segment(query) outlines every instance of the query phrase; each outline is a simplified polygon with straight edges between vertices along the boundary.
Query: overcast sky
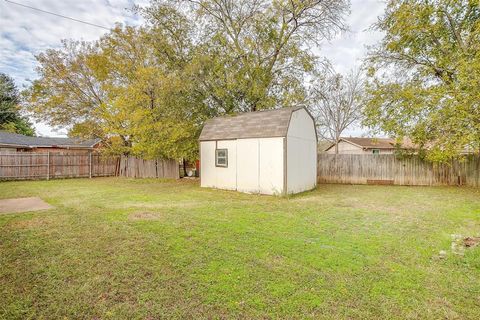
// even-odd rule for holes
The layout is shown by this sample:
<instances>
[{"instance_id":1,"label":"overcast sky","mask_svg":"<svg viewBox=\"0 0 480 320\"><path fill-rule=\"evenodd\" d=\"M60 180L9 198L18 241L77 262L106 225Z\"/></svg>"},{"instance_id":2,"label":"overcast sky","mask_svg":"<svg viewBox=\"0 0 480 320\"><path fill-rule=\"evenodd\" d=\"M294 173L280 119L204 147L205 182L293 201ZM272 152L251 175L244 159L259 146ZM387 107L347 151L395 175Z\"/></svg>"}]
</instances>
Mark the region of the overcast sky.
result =
<instances>
[{"instance_id":1,"label":"overcast sky","mask_svg":"<svg viewBox=\"0 0 480 320\"><path fill-rule=\"evenodd\" d=\"M80 40L95 40L108 31L104 29L83 24L36 11L10 3L4 0L0 0L0 71L13 77L20 88L36 77L35 69L36 65L35 55L49 48L59 48L62 39L70 38ZM325 43L319 50L319 54L331 60L338 72L345 72L360 63L365 54L367 45L372 45L380 39L381 35L368 29L383 12L385 5L383 1L377 0L352 0L351 13L347 21L350 27L350 32L340 35L329 43ZM111 27L117 22L130 25L136 25L141 24L142 20L129 9L135 4L144 5L148 4L148 0L50 0L11 0L18 3L107 27ZM44 124L35 124L37 134L45 136L61 136L67 134L65 129L54 129ZM360 135L364 132L358 128L353 128L346 134L353 135Z\"/></svg>"}]
</instances>

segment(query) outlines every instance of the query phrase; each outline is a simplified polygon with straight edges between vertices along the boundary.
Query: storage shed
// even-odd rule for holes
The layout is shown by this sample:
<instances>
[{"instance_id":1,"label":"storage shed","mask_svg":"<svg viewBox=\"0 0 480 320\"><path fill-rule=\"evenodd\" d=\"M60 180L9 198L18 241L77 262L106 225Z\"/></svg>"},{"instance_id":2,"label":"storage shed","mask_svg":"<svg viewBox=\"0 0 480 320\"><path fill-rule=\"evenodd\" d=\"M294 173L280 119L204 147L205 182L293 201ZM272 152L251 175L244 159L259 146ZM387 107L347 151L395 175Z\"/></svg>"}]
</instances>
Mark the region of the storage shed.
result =
<instances>
[{"instance_id":1,"label":"storage shed","mask_svg":"<svg viewBox=\"0 0 480 320\"><path fill-rule=\"evenodd\" d=\"M200 168L201 186L233 190L250 193L273 194L292 194L312 189L316 186L317 166L317 138L314 120L308 111L302 107L296 107L246 113L234 116L217 117L207 121L200 135Z\"/></svg>"}]
</instances>

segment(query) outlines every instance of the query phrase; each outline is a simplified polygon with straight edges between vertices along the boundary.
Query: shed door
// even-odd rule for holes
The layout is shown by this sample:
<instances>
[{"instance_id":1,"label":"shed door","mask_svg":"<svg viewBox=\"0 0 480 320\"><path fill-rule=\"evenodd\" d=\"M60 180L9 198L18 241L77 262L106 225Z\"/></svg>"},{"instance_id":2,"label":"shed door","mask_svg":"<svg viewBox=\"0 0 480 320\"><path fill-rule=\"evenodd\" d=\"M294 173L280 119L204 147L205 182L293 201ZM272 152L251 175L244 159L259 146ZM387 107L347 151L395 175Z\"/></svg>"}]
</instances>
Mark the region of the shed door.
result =
<instances>
[{"instance_id":1,"label":"shed door","mask_svg":"<svg viewBox=\"0 0 480 320\"><path fill-rule=\"evenodd\" d=\"M258 139L239 139L237 142L237 190L242 192L259 193L259 143Z\"/></svg>"}]
</instances>

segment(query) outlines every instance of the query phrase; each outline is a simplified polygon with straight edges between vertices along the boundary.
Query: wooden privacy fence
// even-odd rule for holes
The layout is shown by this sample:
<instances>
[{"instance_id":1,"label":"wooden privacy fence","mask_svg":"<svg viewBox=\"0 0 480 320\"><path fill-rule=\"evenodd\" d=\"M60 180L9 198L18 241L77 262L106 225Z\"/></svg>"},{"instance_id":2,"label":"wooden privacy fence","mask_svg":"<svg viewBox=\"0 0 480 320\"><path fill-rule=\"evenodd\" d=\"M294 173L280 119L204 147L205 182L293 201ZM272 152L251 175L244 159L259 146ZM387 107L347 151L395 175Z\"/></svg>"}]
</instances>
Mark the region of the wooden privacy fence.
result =
<instances>
[{"instance_id":1,"label":"wooden privacy fence","mask_svg":"<svg viewBox=\"0 0 480 320\"><path fill-rule=\"evenodd\" d=\"M97 153L80 153L48 152L37 153L31 152L17 152L4 154L0 153L0 179L11 180L47 179L62 178L85 177L115 176L117 171L118 162L117 158L111 157L105 157Z\"/></svg>"},{"instance_id":2,"label":"wooden privacy fence","mask_svg":"<svg viewBox=\"0 0 480 320\"><path fill-rule=\"evenodd\" d=\"M43 152L41 153L27 152L18 152L16 153L0 153L0 180L23 180L46 179L63 178L92 177L117 176L140 178L178 178L179 174L178 163L174 160L146 160L129 157L122 157L106 156L96 153Z\"/></svg>"},{"instance_id":3,"label":"wooden privacy fence","mask_svg":"<svg viewBox=\"0 0 480 320\"><path fill-rule=\"evenodd\" d=\"M318 154L318 182L325 183L368 184L422 185L462 185L480 187L480 158L477 156L470 156L463 160L454 160L448 163L438 164L425 161L417 157L412 157L401 159L393 155L344 155Z\"/></svg>"},{"instance_id":4,"label":"wooden privacy fence","mask_svg":"<svg viewBox=\"0 0 480 320\"><path fill-rule=\"evenodd\" d=\"M119 175L124 177L139 178L166 178L179 179L179 164L177 161L169 159L160 159L148 160L140 159L132 157L121 157L120 164L120 168Z\"/></svg>"}]
</instances>

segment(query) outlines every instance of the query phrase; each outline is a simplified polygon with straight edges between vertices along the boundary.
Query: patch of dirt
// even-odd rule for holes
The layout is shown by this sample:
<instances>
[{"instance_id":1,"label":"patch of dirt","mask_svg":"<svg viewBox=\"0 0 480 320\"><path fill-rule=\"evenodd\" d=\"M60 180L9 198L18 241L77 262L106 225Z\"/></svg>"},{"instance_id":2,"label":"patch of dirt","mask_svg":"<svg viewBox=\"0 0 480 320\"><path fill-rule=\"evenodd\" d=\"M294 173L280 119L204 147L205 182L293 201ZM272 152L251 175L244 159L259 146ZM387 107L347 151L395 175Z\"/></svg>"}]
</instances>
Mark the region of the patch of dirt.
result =
<instances>
[{"instance_id":1,"label":"patch of dirt","mask_svg":"<svg viewBox=\"0 0 480 320\"><path fill-rule=\"evenodd\" d=\"M160 220L163 216L163 215L157 212L139 211L140 212L136 212L129 214L128 218L131 220Z\"/></svg>"},{"instance_id":2,"label":"patch of dirt","mask_svg":"<svg viewBox=\"0 0 480 320\"><path fill-rule=\"evenodd\" d=\"M128 201L130 202L126 202L113 206L116 208L136 208L140 209L143 208L147 209L177 208L191 208L198 207L200 202L198 201L183 201L161 202L156 202L150 203L138 202Z\"/></svg>"},{"instance_id":3,"label":"patch of dirt","mask_svg":"<svg viewBox=\"0 0 480 320\"><path fill-rule=\"evenodd\" d=\"M29 197L27 198L5 199L0 200L0 213L13 213L35 211L42 210L46 210L55 208L38 197Z\"/></svg>"},{"instance_id":4,"label":"patch of dirt","mask_svg":"<svg viewBox=\"0 0 480 320\"><path fill-rule=\"evenodd\" d=\"M466 248L474 247L480 244L480 237L466 237L463 239L463 243Z\"/></svg>"},{"instance_id":5,"label":"patch of dirt","mask_svg":"<svg viewBox=\"0 0 480 320\"><path fill-rule=\"evenodd\" d=\"M37 217L30 219L26 220L22 220L11 222L11 227L14 229L30 229L43 228L49 225L51 223L50 222L44 219L39 217Z\"/></svg>"}]
</instances>

